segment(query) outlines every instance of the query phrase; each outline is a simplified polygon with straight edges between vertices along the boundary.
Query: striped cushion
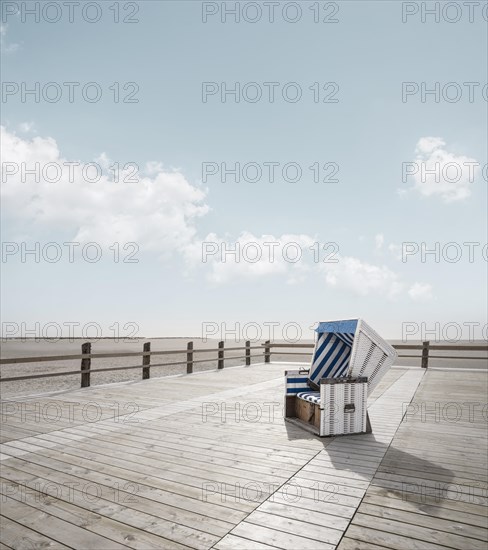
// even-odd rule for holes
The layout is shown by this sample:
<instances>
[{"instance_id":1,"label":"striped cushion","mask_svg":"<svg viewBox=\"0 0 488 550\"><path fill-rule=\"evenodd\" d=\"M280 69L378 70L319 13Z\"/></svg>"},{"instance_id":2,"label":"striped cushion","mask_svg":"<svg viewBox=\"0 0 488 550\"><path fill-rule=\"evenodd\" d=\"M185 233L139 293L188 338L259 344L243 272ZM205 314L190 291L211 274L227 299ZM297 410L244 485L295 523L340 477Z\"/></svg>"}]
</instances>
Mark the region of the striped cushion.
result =
<instances>
[{"instance_id":1,"label":"striped cushion","mask_svg":"<svg viewBox=\"0 0 488 550\"><path fill-rule=\"evenodd\" d=\"M354 339L354 334L338 333L321 333L316 343L312 364L309 377L309 384L312 389L318 389L321 378L337 378L346 375L350 357L352 343Z\"/></svg>"},{"instance_id":2,"label":"striped cushion","mask_svg":"<svg viewBox=\"0 0 488 550\"><path fill-rule=\"evenodd\" d=\"M286 395L295 395L300 392L304 392L304 391L308 390L307 375L303 376L286 376Z\"/></svg>"},{"instance_id":3,"label":"striped cushion","mask_svg":"<svg viewBox=\"0 0 488 550\"><path fill-rule=\"evenodd\" d=\"M297 394L297 398L308 401L315 404L320 404L320 392L301 392Z\"/></svg>"}]
</instances>

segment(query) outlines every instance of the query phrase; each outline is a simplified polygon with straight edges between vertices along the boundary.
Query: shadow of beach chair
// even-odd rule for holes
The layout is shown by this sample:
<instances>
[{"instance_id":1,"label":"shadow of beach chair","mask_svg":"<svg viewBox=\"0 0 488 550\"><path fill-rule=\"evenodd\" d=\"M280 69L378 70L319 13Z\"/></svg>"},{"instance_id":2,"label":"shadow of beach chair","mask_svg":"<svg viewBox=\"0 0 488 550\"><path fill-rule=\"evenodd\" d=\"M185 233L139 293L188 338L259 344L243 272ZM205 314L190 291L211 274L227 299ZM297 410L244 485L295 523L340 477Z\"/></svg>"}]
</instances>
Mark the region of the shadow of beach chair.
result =
<instances>
[{"instance_id":1,"label":"shadow of beach chair","mask_svg":"<svg viewBox=\"0 0 488 550\"><path fill-rule=\"evenodd\" d=\"M296 424L321 437L360 433L371 433L371 428L367 411L367 398L393 363L397 356L395 349L383 339L364 321L360 319L321 322L316 329L316 340L310 370L285 371L285 419Z\"/></svg>"}]
</instances>

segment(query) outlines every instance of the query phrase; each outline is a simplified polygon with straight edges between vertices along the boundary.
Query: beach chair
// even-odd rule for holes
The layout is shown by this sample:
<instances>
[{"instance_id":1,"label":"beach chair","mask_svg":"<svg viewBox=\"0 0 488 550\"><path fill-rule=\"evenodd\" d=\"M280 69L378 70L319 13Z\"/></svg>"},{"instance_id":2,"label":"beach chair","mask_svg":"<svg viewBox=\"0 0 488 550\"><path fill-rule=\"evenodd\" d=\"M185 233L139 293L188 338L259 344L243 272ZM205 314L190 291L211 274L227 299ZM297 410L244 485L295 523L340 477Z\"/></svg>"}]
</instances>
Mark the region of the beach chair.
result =
<instances>
[{"instance_id":1,"label":"beach chair","mask_svg":"<svg viewBox=\"0 0 488 550\"><path fill-rule=\"evenodd\" d=\"M309 370L285 371L285 420L292 422L322 437L358 433L368 433L372 432L367 411L367 398L393 363L397 356L395 349L378 335L366 322L360 319L321 322L316 329L316 342L311 364Z\"/></svg>"}]
</instances>

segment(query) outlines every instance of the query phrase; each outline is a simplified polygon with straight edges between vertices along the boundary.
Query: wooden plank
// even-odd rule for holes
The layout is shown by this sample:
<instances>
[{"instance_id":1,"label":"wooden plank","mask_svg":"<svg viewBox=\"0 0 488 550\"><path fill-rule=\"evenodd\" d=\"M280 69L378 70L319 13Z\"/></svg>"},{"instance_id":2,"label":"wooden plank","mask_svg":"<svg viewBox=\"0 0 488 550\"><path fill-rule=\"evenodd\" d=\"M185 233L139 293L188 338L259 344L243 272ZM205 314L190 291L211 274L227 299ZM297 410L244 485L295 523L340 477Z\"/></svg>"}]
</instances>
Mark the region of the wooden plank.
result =
<instances>
[{"instance_id":1,"label":"wooden plank","mask_svg":"<svg viewBox=\"0 0 488 550\"><path fill-rule=\"evenodd\" d=\"M245 523L250 523L264 527L268 527L302 537L306 537L314 540L316 545L324 543L334 545L338 543L342 535L342 530L331 528L324 525L282 516L263 512L259 509L248 516Z\"/></svg>"},{"instance_id":2,"label":"wooden plank","mask_svg":"<svg viewBox=\"0 0 488 550\"><path fill-rule=\"evenodd\" d=\"M245 472L245 479L254 479L249 477L249 460L227 459L216 457L203 457L199 454L186 451L169 453L167 448L148 442L142 445L143 435L139 434L138 442L130 440L129 436L125 437L118 434L112 436L94 437L90 439L90 448L93 441L97 441L96 447L104 454L109 454L113 451L118 451L122 446L130 460L138 461L136 457L151 458L157 459L163 465L174 464L180 466L187 465L193 469L197 465L199 470L207 471L225 471L225 467L230 471L235 471L236 475L243 475L239 470ZM256 464L252 471L260 475L273 476L285 480L287 476L285 472L295 472L296 468L283 468L279 465L262 463L256 460ZM64 448L73 446L79 448L87 444L82 441L72 440L64 435L56 437L56 441L62 442ZM38 444L52 440L53 436L49 434L36 438Z\"/></svg>"},{"instance_id":3,"label":"wooden plank","mask_svg":"<svg viewBox=\"0 0 488 550\"><path fill-rule=\"evenodd\" d=\"M446 546L441 545L416 539L409 535L406 536L400 535L393 531L383 531L370 527L366 527L352 524L346 532L346 537L355 540L394 550L446 550Z\"/></svg>"},{"instance_id":4,"label":"wooden plank","mask_svg":"<svg viewBox=\"0 0 488 550\"><path fill-rule=\"evenodd\" d=\"M405 483L420 484L443 487L447 487L452 486L454 491L457 485L461 488L472 489L474 494L486 495L487 483L480 480L466 480L468 483L462 483L461 479L449 474L447 469L445 473L436 475L429 472L425 473L421 471L404 471L400 470L394 473L386 472L380 470L375 475L375 480L380 479L396 481L402 481Z\"/></svg>"},{"instance_id":5,"label":"wooden plank","mask_svg":"<svg viewBox=\"0 0 488 550\"><path fill-rule=\"evenodd\" d=\"M110 519L105 519L97 514L90 517L86 510L80 510L76 515L85 529L104 530L112 534L112 538L120 538L121 533L125 533L124 544L132 546L131 541L138 543L136 547L151 548L171 547L176 549L191 548L203 549L207 548L217 541L219 537L213 537L202 532L190 529L184 529L172 523L160 519L156 516L149 514L141 514L122 506L110 505L109 509L101 498L98 506L106 514L110 511ZM50 514L59 514L64 515L59 503L55 506L50 502L48 510ZM86 507L87 502L75 490L72 494L78 503ZM139 532L144 529L140 536L136 538L134 534ZM36 504L37 507L43 509L42 505ZM113 527L119 523L120 527Z\"/></svg>"},{"instance_id":6,"label":"wooden plank","mask_svg":"<svg viewBox=\"0 0 488 550\"><path fill-rule=\"evenodd\" d=\"M233 430L224 429L219 425L217 429L207 423L205 430L196 428L192 425L186 425L181 422L172 424L171 419L165 419L165 422L145 427L148 430L152 430L159 438L172 437L179 433L179 439L188 438L197 438L201 441L234 448L236 444L246 446L254 451L267 453L272 456L274 453L283 452L296 457L301 455L310 459L311 455L310 450L299 448L296 445L286 444L282 435L275 440L265 435L261 436L257 433L254 438L249 435L240 437L239 430ZM316 446L317 440L311 438L310 442L314 444L315 449L320 449ZM299 433L303 434L302 429Z\"/></svg>"},{"instance_id":7,"label":"wooden plank","mask_svg":"<svg viewBox=\"0 0 488 550\"><path fill-rule=\"evenodd\" d=\"M474 527L461 521L452 518L447 519L443 519L429 515L424 515L411 511L407 511L388 507L383 500L379 506L372 503L363 501L358 511L361 513L409 524L420 526L451 534L462 536L466 542L466 545L476 549L477 542L470 539L475 539L478 541L488 541L488 534L486 529Z\"/></svg>"},{"instance_id":8,"label":"wooden plank","mask_svg":"<svg viewBox=\"0 0 488 550\"><path fill-rule=\"evenodd\" d=\"M231 535L241 537L245 539L270 545L277 548L282 548L306 550L318 550L318 544L317 540L296 535L269 527L245 522L241 522L231 533ZM335 545L326 543L320 543L320 550L334 550ZM220 544L225 549L225 537Z\"/></svg>"},{"instance_id":9,"label":"wooden plank","mask_svg":"<svg viewBox=\"0 0 488 550\"><path fill-rule=\"evenodd\" d=\"M265 449L251 447L244 444L216 444L203 438L183 439L175 433L167 432L164 436L164 447L166 454L177 456L185 453L190 456L206 456L218 458L225 460L235 460L239 458L247 464L260 464L267 463L271 466L280 468L282 472L298 470L310 456L302 458L278 451L270 452ZM138 432L120 433L115 437L128 440L136 444L143 441L150 445L156 446L161 443L162 438L152 434L145 429L143 434ZM76 434L83 434L79 430L65 430L65 437ZM106 437L108 432L103 430L96 431Z\"/></svg>"},{"instance_id":10,"label":"wooden plank","mask_svg":"<svg viewBox=\"0 0 488 550\"><path fill-rule=\"evenodd\" d=\"M167 437L173 440L181 441L188 438L190 446L195 439L197 444L206 443L214 445L218 444L223 450L227 447L233 448L237 445L247 448L253 452L267 453L272 460L273 453L279 456L301 457L310 458L321 448L316 446L317 441L311 438L309 450L304 444L300 449L295 445L282 445L283 437L282 429L273 437L271 433L256 434L254 438L246 435L246 431L233 426L213 425L209 423L205 424L205 430L193 428L194 423L185 423L185 417L179 414L180 421L176 423L174 418L165 417L164 422L159 418L153 418L159 422L146 423L144 427L145 437L149 437L151 433L160 440ZM99 431L99 427L103 423L98 423L97 426L86 426L82 428L86 433ZM125 426L116 427L105 422L103 428L108 429L112 428L116 431L123 430Z\"/></svg>"},{"instance_id":11,"label":"wooden plank","mask_svg":"<svg viewBox=\"0 0 488 550\"><path fill-rule=\"evenodd\" d=\"M276 546L269 546L269 545L243 538L233 535L228 535L213 547L213 548L217 550L276 550Z\"/></svg>"},{"instance_id":12,"label":"wooden plank","mask_svg":"<svg viewBox=\"0 0 488 550\"><path fill-rule=\"evenodd\" d=\"M309 509L290 506L286 503L278 503L268 500L259 506L257 511L272 515L278 516L307 523L312 523L324 527L328 527L341 532L345 530L349 523L349 518L345 518L321 512L315 510L315 501L311 501ZM252 516L254 521L255 514Z\"/></svg>"},{"instance_id":13,"label":"wooden plank","mask_svg":"<svg viewBox=\"0 0 488 550\"><path fill-rule=\"evenodd\" d=\"M341 541L339 545L337 546L337 550L385 550L385 546L381 546L358 540L355 540L348 537L344 537Z\"/></svg>"},{"instance_id":14,"label":"wooden plank","mask_svg":"<svg viewBox=\"0 0 488 550\"><path fill-rule=\"evenodd\" d=\"M347 471L343 470L336 473L328 473L332 470L328 471L324 469L322 470L316 467L310 466L306 466L300 470L300 478L309 479L318 483L321 484L347 485L348 487L366 490L369 485L369 482L362 479L358 479L357 475L352 472L349 476Z\"/></svg>"},{"instance_id":15,"label":"wooden plank","mask_svg":"<svg viewBox=\"0 0 488 550\"><path fill-rule=\"evenodd\" d=\"M4 495L3 498L2 514L7 518L43 535L71 548L96 548L102 550L113 550L127 548L127 546L90 532L85 529L55 517L38 509Z\"/></svg>"},{"instance_id":16,"label":"wooden plank","mask_svg":"<svg viewBox=\"0 0 488 550\"><path fill-rule=\"evenodd\" d=\"M202 489L192 492L184 486L172 486L173 492L165 491L160 488L161 484L154 478L141 477L139 481L128 480L133 482L129 484L124 477L118 477L113 471L109 478L104 472L87 471L80 466L71 467L40 458L34 462L29 462L23 459L13 459L8 463L11 467L24 473L48 480L55 478L60 485L72 483L77 483L83 486L89 483L95 483L101 495L108 500L117 499L126 502L131 509L152 513L156 511L164 518L175 520L173 514L177 511L180 522L190 527L204 523L208 523L206 530L215 534L220 534L227 529L227 521L231 524L242 520L246 515L243 511L254 509L256 504L236 499L236 504L231 495L226 499L221 495L217 494L212 498L213 493L203 500L202 495ZM5 469L3 473L7 476L9 471ZM133 498L134 494L141 498ZM35 460L32 456L28 458ZM107 467L108 472L112 471Z\"/></svg>"},{"instance_id":17,"label":"wooden plank","mask_svg":"<svg viewBox=\"0 0 488 550\"><path fill-rule=\"evenodd\" d=\"M464 535L457 535L440 531L432 524L428 527L403 522L391 519L370 516L359 511L353 518L353 525L368 528L373 527L374 529L407 537L428 543L433 543L442 546L464 550L468 548L471 550L486 550L486 543Z\"/></svg>"},{"instance_id":18,"label":"wooden plank","mask_svg":"<svg viewBox=\"0 0 488 550\"><path fill-rule=\"evenodd\" d=\"M451 470L451 468L455 469L455 473L468 479L477 480L477 479L488 480L488 472L481 466L476 468L465 464L462 460L456 461L454 460L449 463L445 461L440 462L436 461L439 466ZM418 471L418 461L414 455L409 458L403 456L403 458L396 458L393 452L389 452L387 457L382 461L378 471L393 472L397 471L400 467L404 470L409 471ZM435 473L439 470L438 466L433 464L429 465L426 460L423 466L423 471Z\"/></svg>"},{"instance_id":19,"label":"wooden plank","mask_svg":"<svg viewBox=\"0 0 488 550\"><path fill-rule=\"evenodd\" d=\"M409 469L400 467L380 466L376 474L377 478L390 479L394 479L390 476L404 477L406 483L410 483L410 479L419 479L430 482L439 482L445 485L465 485L472 486L477 485L478 487L486 489L488 486L486 476L480 476L473 474L465 478L463 474L453 475L451 470L444 469L426 468L422 470Z\"/></svg>"},{"instance_id":20,"label":"wooden plank","mask_svg":"<svg viewBox=\"0 0 488 550\"><path fill-rule=\"evenodd\" d=\"M414 483L487 482L483 416L475 414L473 422L430 424L411 418L402 423L402 403L409 403L414 395L418 402L448 399L481 400L484 378L477 373L467 373L447 379L444 372L396 369L386 375L369 401L374 434L322 440L284 422L279 407L267 421L249 422L231 413L222 419L220 412L203 420L202 413L204 403L225 404L229 412L252 402L260 407L269 402L283 403L283 367L267 363L258 366L119 385L94 387L35 399L43 406L54 399L65 406L98 402L103 416L98 422L89 422L77 411L73 419L63 415L56 424L22 418L18 411L7 417L6 434L16 438L4 447L17 458L4 458L6 491L22 483L35 491L35 483L94 483L100 488L102 501L86 504L76 491L72 501L63 497L50 501L51 510L31 499L34 519L45 512L82 530L134 548L144 546L141 537L146 535L148 548L158 537L172 544L200 548L312 548L359 544L358 548L430 548L459 543L459 537L485 543L486 506L450 499L436 500L414 492ZM111 406L113 402L138 404L137 423L123 422L129 416L120 409L115 420ZM117 502L113 494L114 484L118 484L121 498L131 497L127 484L137 484L137 502ZM236 486L270 487L244 496ZM430 529L437 530L441 541L425 540ZM414 530L412 535L395 531L398 525ZM117 538L118 525L129 537ZM204 496L202 489L207 482L211 487ZM357 525L366 517L369 525Z\"/></svg>"},{"instance_id":21,"label":"wooden plank","mask_svg":"<svg viewBox=\"0 0 488 550\"><path fill-rule=\"evenodd\" d=\"M145 548L149 550L156 550L169 545L173 548L181 550L189 547L185 545L180 545L171 540L157 536L131 525L138 518L133 512L131 520L128 524L107 517L108 508L115 516L116 510L122 511L123 507L109 503L97 498L86 498L84 492L75 488L65 491L64 500L51 495L61 495L60 486L51 483L51 493L47 494L37 491L36 486L44 486L35 480L29 483L20 485L16 483L3 479L2 488L14 499L39 509L51 515L75 525L83 525L83 528L89 531L106 537L131 548ZM102 506L104 511L102 515L98 513Z\"/></svg>"},{"instance_id":22,"label":"wooden plank","mask_svg":"<svg viewBox=\"0 0 488 550\"><path fill-rule=\"evenodd\" d=\"M463 524L482 528L484 533L488 533L488 515L479 515L479 509L475 509L478 513L474 513L468 509L461 503L454 501L449 502L450 506L446 506L445 501L440 501L431 497L421 498L418 494L416 499L409 497L406 500L405 495L374 487L370 487L363 500L364 504L373 504L390 508L409 511L418 514L422 514L429 517L445 519L454 523L459 522ZM473 533L480 533L476 528Z\"/></svg>"},{"instance_id":23,"label":"wooden plank","mask_svg":"<svg viewBox=\"0 0 488 550\"><path fill-rule=\"evenodd\" d=\"M322 475L332 476L335 478L346 478L352 480L357 480L368 485L373 476L373 472L365 473L361 471L356 471L352 469L336 468L334 467L334 463L320 463L320 466L315 459L313 463L309 464L302 469L303 472L311 473L314 478L317 479Z\"/></svg>"},{"instance_id":24,"label":"wooden plank","mask_svg":"<svg viewBox=\"0 0 488 550\"><path fill-rule=\"evenodd\" d=\"M437 503L442 503L443 506L454 509L457 508L456 504L462 504L465 510L471 510L472 514L486 515L486 504L484 504L486 497L477 497L474 495L464 495L464 500L461 500L459 494L453 495L448 494L441 498L441 492L433 490L428 491L421 487L386 480L374 479L369 489L377 488L376 489L388 490L392 493L395 493L406 500L420 503L427 501Z\"/></svg>"},{"instance_id":25,"label":"wooden plank","mask_svg":"<svg viewBox=\"0 0 488 550\"><path fill-rule=\"evenodd\" d=\"M71 547L66 546L24 526L0 514L0 529L4 548L16 550L33 550L39 548L50 550L67 550Z\"/></svg>"},{"instance_id":26,"label":"wooden plank","mask_svg":"<svg viewBox=\"0 0 488 550\"><path fill-rule=\"evenodd\" d=\"M310 511L320 512L324 514L341 518L350 519L354 514L359 503L359 498L348 505L336 502L334 493L330 493L329 497L334 500L327 500L324 493L314 493L310 491L307 497L304 490L298 493L285 492L278 490L266 501L261 505L262 509L271 504L277 504L285 506L289 509L295 507Z\"/></svg>"},{"instance_id":27,"label":"wooden plank","mask_svg":"<svg viewBox=\"0 0 488 550\"><path fill-rule=\"evenodd\" d=\"M329 482L319 482L312 479L305 478L301 476L301 472L293 477L293 482L299 485L300 487L307 486L312 488L319 494L327 492L334 494L337 502L341 504L343 496L348 496L361 499L365 493L365 489L349 486L346 480L339 483L337 480Z\"/></svg>"},{"instance_id":28,"label":"wooden plank","mask_svg":"<svg viewBox=\"0 0 488 550\"><path fill-rule=\"evenodd\" d=\"M68 443L64 446L64 453L84 456L94 460L108 462L118 465L124 464L128 467L137 471L145 470L149 472L158 473L162 477L188 483L191 478L192 483L200 486L204 483L214 481L222 483L235 484L239 483L243 485L254 482L261 483L281 484L286 481L286 476L281 473L266 473L252 472L231 467L215 466L209 463L186 460L182 460L178 463L163 460L157 457L157 453L147 452L141 452L137 454L130 453L126 447L125 459L116 458L122 450L122 446L108 443L102 444L99 440L95 447L89 442L80 441ZM42 437L49 438L49 433Z\"/></svg>"},{"instance_id":29,"label":"wooden plank","mask_svg":"<svg viewBox=\"0 0 488 550\"><path fill-rule=\"evenodd\" d=\"M250 464L259 471L271 472L278 468L281 472L295 472L298 465L303 465L303 460L299 461L295 460L290 461L283 457L275 456L267 461L264 456L251 452L243 453L241 448L236 450L235 446L228 448L215 445L206 445L205 455L200 447L187 445L177 441L170 443L167 439L163 442L158 438L147 435L147 430L142 433L120 433L112 435L102 435L106 441L112 441L116 439L129 447L135 447L145 449L152 448L162 455L175 459L184 458L197 458L205 462L227 465L233 464L237 466L243 464L248 470Z\"/></svg>"},{"instance_id":30,"label":"wooden plank","mask_svg":"<svg viewBox=\"0 0 488 550\"><path fill-rule=\"evenodd\" d=\"M460 422L441 422L433 415L422 418L406 416L375 475L339 547L354 548L355 541L391 548L427 548L431 547L485 549L488 540L487 493L487 476L486 429L485 422L479 414ZM486 373L473 373L469 376L446 378L443 372L429 371L424 379L411 406L412 411L424 404L441 406L456 399L475 402L483 402Z\"/></svg>"},{"instance_id":31,"label":"wooden plank","mask_svg":"<svg viewBox=\"0 0 488 550\"><path fill-rule=\"evenodd\" d=\"M280 497L289 502L297 501L305 505L310 504L310 500L314 502L313 509L320 510L323 505L337 505L343 507L351 507L356 509L360 502L363 495L357 496L346 494L346 490L339 491L344 488L334 485L318 485L317 483L306 480L301 481L298 477L293 477L291 480L277 490L272 496L273 500L278 500Z\"/></svg>"}]
</instances>

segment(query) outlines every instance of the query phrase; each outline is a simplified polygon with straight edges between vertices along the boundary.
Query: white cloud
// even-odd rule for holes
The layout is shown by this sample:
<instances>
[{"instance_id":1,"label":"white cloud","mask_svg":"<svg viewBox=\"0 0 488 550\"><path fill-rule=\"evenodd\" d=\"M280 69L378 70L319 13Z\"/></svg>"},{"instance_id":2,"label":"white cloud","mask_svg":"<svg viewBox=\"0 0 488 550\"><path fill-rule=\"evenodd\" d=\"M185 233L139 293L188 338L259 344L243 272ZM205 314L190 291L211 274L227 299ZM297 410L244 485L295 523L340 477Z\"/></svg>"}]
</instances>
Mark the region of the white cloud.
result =
<instances>
[{"instance_id":1,"label":"white cloud","mask_svg":"<svg viewBox=\"0 0 488 550\"><path fill-rule=\"evenodd\" d=\"M119 174L119 183L113 182L113 172L105 172L105 168L112 162L103 152L97 160L101 168L99 175L95 169L89 169L81 162L70 171L67 159L63 158L54 139L38 137L29 140L18 137L1 127L2 151L2 198L4 215L25 234L28 226L32 237L39 228L51 230L61 237L80 243L92 241L104 244L135 242L143 249L150 249L163 253L185 246L196 236L194 220L208 211L208 206L204 203L205 191L189 183L181 173L157 171L150 177L132 173L132 168ZM40 180L35 182L35 176L22 173L22 168L33 170L37 162L39 167ZM17 171L9 175L6 170Z\"/></svg>"},{"instance_id":2,"label":"white cloud","mask_svg":"<svg viewBox=\"0 0 488 550\"><path fill-rule=\"evenodd\" d=\"M299 284L318 276L328 287L347 291L360 296L375 294L393 299L405 294L408 286L397 273L384 265L375 265L350 256L331 254L330 248L317 259L316 252L322 248L315 245L316 239L310 235L287 234L279 236L269 235L257 236L245 230L237 239L233 240L227 237L220 237L214 233L210 234L203 240L194 240L183 251L188 267L192 270L199 268L205 271L207 280L215 284L226 284L232 282L246 280L257 280L278 275L284 278L288 284ZM415 290L408 294L416 300ZM300 260L295 262L299 250ZM427 288L431 285L420 285Z\"/></svg>"},{"instance_id":3,"label":"white cloud","mask_svg":"<svg viewBox=\"0 0 488 550\"><path fill-rule=\"evenodd\" d=\"M337 263L333 263L321 264L320 270L325 274L326 284L332 287L349 291L359 295L365 296L371 293L377 293L393 298L397 296L404 290L405 286L401 281L399 275L394 272L385 266L378 266L367 263L353 257L339 257Z\"/></svg>"},{"instance_id":4,"label":"white cloud","mask_svg":"<svg viewBox=\"0 0 488 550\"><path fill-rule=\"evenodd\" d=\"M422 137L418 142L416 148L416 153L428 154L433 152L433 151L442 147L446 145L445 141L439 137Z\"/></svg>"},{"instance_id":5,"label":"white cloud","mask_svg":"<svg viewBox=\"0 0 488 550\"><path fill-rule=\"evenodd\" d=\"M414 184L412 188L424 196L440 196L446 203L465 199L471 195L471 188L479 171L479 164L475 159L462 155L458 155L447 150L446 143L441 137L422 137L417 143L415 151L415 160L404 166L404 177L414 179ZM405 194L400 190L401 195Z\"/></svg>"},{"instance_id":6,"label":"white cloud","mask_svg":"<svg viewBox=\"0 0 488 550\"><path fill-rule=\"evenodd\" d=\"M9 54L13 53L19 49L20 45L17 43L8 43L7 37L8 25L4 24L0 24L0 49L3 54Z\"/></svg>"},{"instance_id":7,"label":"white cloud","mask_svg":"<svg viewBox=\"0 0 488 550\"><path fill-rule=\"evenodd\" d=\"M190 267L194 268L201 264L207 271L207 279L213 283L221 284L244 279L255 279L278 274L284 276L288 284L296 284L304 281L310 267L307 258L313 258L313 253L309 248L314 243L314 239L308 235L286 234L276 237L272 235L256 236L248 231L243 231L235 241L228 238L220 237L214 233L207 235L206 239L193 241L183 252Z\"/></svg>"},{"instance_id":8,"label":"white cloud","mask_svg":"<svg viewBox=\"0 0 488 550\"><path fill-rule=\"evenodd\" d=\"M113 181L113 162L106 153L101 153L95 161L100 167L100 174L81 162L69 167L67 159L62 156L55 140L48 137L21 138L2 127L2 210L9 225L26 240L38 237L41 230L53 235L62 242L97 242L101 245L136 242L142 250L151 250L161 255L176 252L182 256L190 273L203 270L208 280L215 284L223 284L238 280L259 280L272 276L280 276L289 284L298 284L317 276L329 287L350 291L358 295L376 294L393 298L406 291L408 287L395 272L383 265L374 265L350 256L331 255L330 246L325 251L315 237L305 234L257 235L243 230L237 239L210 233L203 240L197 233L197 219L209 211L205 190L190 184L179 171L166 172L158 162L147 163L145 174L134 174L131 166L118 174L119 183ZM412 300L427 295L432 288L417 282L408 292ZM25 168L31 170L38 164L40 179L23 172ZM384 245L384 235L378 234L375 239L377 249ZM204 263L201 258L203 245L207 253ZM325 257L330 262L337 257L338 263L324 263Z\"/></svg>"},{"instance_id":9,"label":"white cloud","mask_svg":"<svg viewBox=\"0 0 488 550\"><path fill-rule=\"evenodd\" d=\"M418 283L417 281L408 291L409 296L415 301L419 301L430 300L433 298L432 287L430 284Z\"/></svg>"}]
</instances>

